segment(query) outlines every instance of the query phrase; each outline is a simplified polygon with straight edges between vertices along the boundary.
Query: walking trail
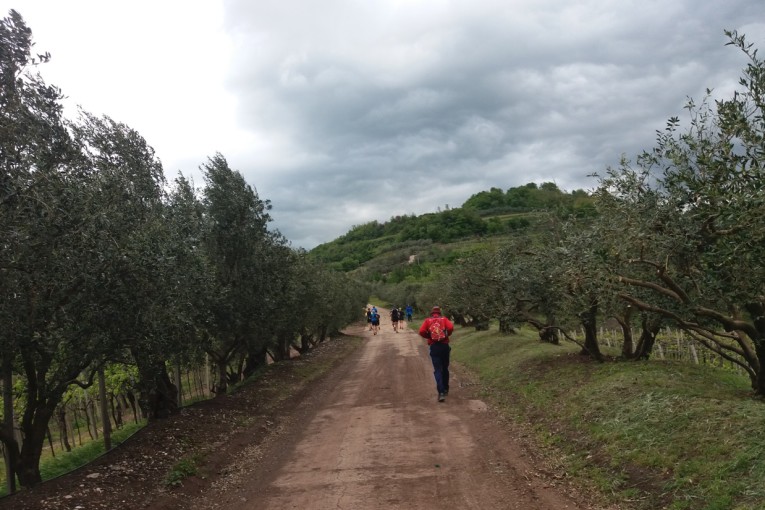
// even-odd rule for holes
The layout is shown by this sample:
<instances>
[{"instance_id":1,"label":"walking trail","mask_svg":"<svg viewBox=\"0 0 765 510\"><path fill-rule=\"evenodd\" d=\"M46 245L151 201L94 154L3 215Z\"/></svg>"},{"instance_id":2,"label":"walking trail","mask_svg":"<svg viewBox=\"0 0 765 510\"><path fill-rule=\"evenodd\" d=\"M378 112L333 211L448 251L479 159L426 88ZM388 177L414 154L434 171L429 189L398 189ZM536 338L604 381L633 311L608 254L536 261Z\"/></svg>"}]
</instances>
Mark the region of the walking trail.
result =
<instances>
[{"instance_id":1,"label":"walking trail","mask_svg":"<svg viewBox=\"0 0 765 510\"><path fill-rule=\"evenodd\" d=\"M363 324L352 328L347 333L364 337L364 345L312 390L304 402L266 443L243 449L237 467L215 482L213 488L183 503L188 510L217 509L299 509L330 510L389 509L521 509L525 510L590 509L594 507L570 498L553 477L545 476L522 446L473 393L459 373L452 372L451 391L445 403L438 403L430 360L424 340L407 328L395 334L386 310L382 310L381 332L375 336Z\"/></svg>"}]
</instances>

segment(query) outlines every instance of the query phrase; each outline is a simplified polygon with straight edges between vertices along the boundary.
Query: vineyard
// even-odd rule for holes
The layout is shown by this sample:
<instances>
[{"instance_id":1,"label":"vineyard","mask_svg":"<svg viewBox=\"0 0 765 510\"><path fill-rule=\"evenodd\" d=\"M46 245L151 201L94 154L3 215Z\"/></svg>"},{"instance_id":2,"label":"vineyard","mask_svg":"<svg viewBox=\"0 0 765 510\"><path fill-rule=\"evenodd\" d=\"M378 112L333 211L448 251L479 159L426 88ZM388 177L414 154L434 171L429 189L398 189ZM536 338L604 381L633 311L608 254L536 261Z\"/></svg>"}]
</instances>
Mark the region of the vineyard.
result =
<instances>
[{"instance_id":1,"label":"vineyard","mask_svg":"<svg viewBox=\"0 0 765 510\"><path fill-rule=\"evenodd\" d=\"M128 366L109 366L104 371L103 391L98 388L81 388L76 386L69 389L55 411L55 419L50 422L46 430L46 447L40 458L45 479L79 467L80 462L90 461L93 456L93 449L103 452L122 442L146 424L147 417L138 405L135 391L131 389L137 376L135 370ZM177 387L181 388L178 397L180 406L213 397L209 365L192 369L172 368L169 372ZM83 446L90 449L82 455L66 455ZM0 478L7 482L7 474L4 465L0 465ZM23 442L22 431L17 425L14 432L19 442ZM7 493L7 483L4 483L0 494ZM20 388L17 393L23 393Z\"/></svg>"},{"instance_id":2,"label":"vineyard","mask_svg":"<svg viewBox=\"0 0 765 510\"><path fill-rule=\"evenodd\" d=\"M671 360L719 368L733 371L741 375L747 375L739 364L733 363L726 358L717 354L698 342L690 338L681 330L668 328L658 333L654 346L654 356L660 360ZM618 353L621 348L621 331L608 330L601 327L599 336L608 352ZM585 336L584 330L575 330L572 335L575 340L583 340ZM633 337L638 331L633 330Z\"/></svg>"}]
</instances>

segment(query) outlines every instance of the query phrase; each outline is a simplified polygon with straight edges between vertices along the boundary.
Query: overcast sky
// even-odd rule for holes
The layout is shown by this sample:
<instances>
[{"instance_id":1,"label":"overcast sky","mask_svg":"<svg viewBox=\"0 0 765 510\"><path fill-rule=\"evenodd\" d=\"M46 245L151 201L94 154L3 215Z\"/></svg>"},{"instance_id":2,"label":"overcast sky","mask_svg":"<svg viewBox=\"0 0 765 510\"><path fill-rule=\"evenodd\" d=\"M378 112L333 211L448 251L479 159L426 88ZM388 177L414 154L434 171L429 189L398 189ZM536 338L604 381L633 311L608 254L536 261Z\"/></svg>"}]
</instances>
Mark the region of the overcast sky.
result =
<instances>
[{"instance_id":1,"label":"overcast sky","mask_svg":"<svg viewBox=\"0 0 765 510\"><path fill-rule=\"evenodd\" d=\"M702 99L707 87L726 98L735 88L745 63L743 54L725 44L724 28L739 30L765 52L765 3L761 0L112 0L0 0L4 15L14 7L33 31L37 52L49 51L53 59L40 70L47 82L59 86L67 96L67 111L74 117L76 104L95 115L105 114L136 129L154 147L170 180L181 172L203 186L198 167L219 151L272 206L273 225L297 247L311 248L342 235L355 225L403 214L422 214L449 205L456 208L477 191L553 181L567 191L596 185L591 175L649 148L669 117L679 115L688 97Z\"/></svg>"}]
</instances>

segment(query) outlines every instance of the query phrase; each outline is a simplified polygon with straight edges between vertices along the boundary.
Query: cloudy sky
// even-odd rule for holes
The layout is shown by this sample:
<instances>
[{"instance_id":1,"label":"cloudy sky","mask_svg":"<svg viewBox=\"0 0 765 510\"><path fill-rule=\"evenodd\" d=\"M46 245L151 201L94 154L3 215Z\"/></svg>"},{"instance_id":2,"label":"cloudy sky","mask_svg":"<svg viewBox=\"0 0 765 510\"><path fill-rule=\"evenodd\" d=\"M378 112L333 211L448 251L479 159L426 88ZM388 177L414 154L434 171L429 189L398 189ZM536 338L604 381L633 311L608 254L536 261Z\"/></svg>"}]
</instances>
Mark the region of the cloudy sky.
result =
<instances>
[{"instance_id":1,"label":"cloudy sky","mask_svg":"<svg viewBox=\"0 0 765 510\"><path fill-rule=\"evenodd\" d=\"M726 98L735 88L746 60L738 50L725 46L724 28L741 31L760 48L765 48L765 4L758 0L71 0L0 0L4 13L16 8L33 31L37 52L50 51L53 60L40 69L45 80L63 89L72 118L77 104L97 115L105 114L138 130L155 149L170 180L181 172L203 185L198 166L219 151L273 207L274 225L297 247L310 248L344 234L354 225L461 204L474 193L494 187L505 189L533 182L555 181L561 189L593 188L595 180L588 176L652 146L655 134L671 116L682 116L687 97L701 99L707 87Z\"/></svg>"}]
</instances>

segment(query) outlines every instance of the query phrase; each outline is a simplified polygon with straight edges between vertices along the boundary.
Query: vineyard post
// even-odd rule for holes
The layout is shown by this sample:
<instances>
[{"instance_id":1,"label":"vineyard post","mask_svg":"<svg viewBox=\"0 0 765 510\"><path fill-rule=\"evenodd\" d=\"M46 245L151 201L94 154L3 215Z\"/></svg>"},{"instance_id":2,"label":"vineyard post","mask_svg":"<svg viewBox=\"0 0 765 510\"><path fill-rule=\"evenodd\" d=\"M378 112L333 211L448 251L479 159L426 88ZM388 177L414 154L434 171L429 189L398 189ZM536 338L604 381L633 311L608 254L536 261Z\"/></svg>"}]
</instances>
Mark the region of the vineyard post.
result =
<instances>
[{"instance_id":1,"label":"vineyard post","mask_svg":"<svg viewBox=\"0 0 765 510\"><path fill-rule=\"evenodd\" d=\"M192 382L191 373L192 375L192 369L190 368L186 372L186 382L188 395L189 399L193 399L194 397L193 392L194 394L194 388Z\"/></svg>"},{"instance_id":2,"label":"vineyard post","mask_svg":"<svg viewBox=\"0 0 765 510\"><path fill-rule=\"evenodd\" d=\"M86 428L91 440L94 440L98 438L97 425L94 421L94 409L92 405L92 400L87 389L82 390L84 394L83 405L83 411L85 416L86 422ZM95 436L94 438L93 430L95 430Z\"/></svg>"},{"instance_id":3,"label":"vineyard post","mask_svg":"<svg viewBox=\"0 0 765 510\"><path fill-rule=\"evenodd\" d=\"M693 360L694 360L695 364L699 365L699 360L698 356L697 351L693 342L692 342L688 344L690 345L689 346Z\"/></svg>"},{"instance_id":4,"label":"vineyard post","mask_svg":"<svg viewBox=\"0 0 765 510\"><path fill-rule=\"evenodd\" d=\"M14 417L12 384L13 374L10 368L10 362L4 359L3 368L3 403L4 423L1 425L5 428L6 435L10 438L14 437ZM15 478L15 473L13 463L11 460L11 452L9 447L3 447L6 472L6 483L9 495L16 492Z\"/></svg>"},{"instance_id":5,"label":"vineyard post","mask_svg":"<svg viewBox=\"0 0 765 510\"><path fill-rule=\"evenodd\" d=\"M682 346L683 338L682 330L678 330L678 333L676 338L677 343L677 347L679 355L683 352Z\"/></svg>"},{"instance_id":6,"label":"vineyard post","mask_svg":"<svg viewBox=\"0 0 765 510\"><path fill-rule=\"evenodd\" d=\"M210 372L210 365L209 354L205 353L205 372L206 396L209 397L211 396Z\"/></svg>"},{"instance_id":7,"label":"vineyard post","mask_svg":"<svg viewBox=\"0 0 765 510\"><path fill-rule=\"evenodd\" d=\"M69 452L71 451L71 446L69 442L69 427L67 422L68 416L66 408L66 402L62 402L59 406L57 413L58 426L59 430L59 438L62 451ZM71 433L73 439L73 432L72 434Z\"/></svg>"},{"instance_id":8,"label":"vineyard post","mask_svg":"<svg viewBox=\"0 0 765 510\"><path fill-rule=\"evenodd\" d=\"M201 398L205 397L206 393L204 387L204 383L201 372L203 365L197 365L194 371L194 379L196 383L197 392L196 397Z\"/></svg>"},{"instance_id":9,"label":"vineyard post","mask_svg":"<svg viewBox=\"0 0 765 510\"><path fill-rule=\"evenodd\" d=\"M55 458L55 453L50 426L49 424L46 428L46 436L48 440L49 446L51 453L52 457Z\"/></svg>"},{"instance_id":10,"label":"vineyard post","mask_svg":"<svg viewBox=\"0 0 765 510\"><path fill-rule=\"evenodd\" d=\"M68 438L71 438L71 444L75 446L75 435L74 424L71 416L68 412L66 415L66 423L68 434ZM70 449L67 451L71 451L71 447Z\"/></svg>"},{"instance_id":11,"label":"vineyard post","mask_svg":"<svg viewBox=\"0 0 765 510\"><path fill-rule=\"evenodd\" d=\"M181 371L181 365L179 361L175 365L174 373L175 382L177 389L177 393L178 405L180 408L183 404L183 391Z\"/></svg>"},{"instance_id":12,"label":"vineyard post","mask_svg":"<svg viewBox=\"0 0 765 510\"><path fill-rule=\"evenodd\" d=\"M80 427L79 417L77 411L77 402L73 400L74 405L73 406L74 425L76 428L80 446L82 446L83 442Z\"/></svg>"},{"instance_id":13,"label":"vineyard post","mask_svg":"<svg viewBox=\"0 0 765 510\"><path fill-rule=\"evenodd\" d=\"M98 372L99 395L100 401L101 415L103 431L103 435L105 451L109 451L112 447L111 442L111 423L108 410L108 405L106 391L106 387L104 370L102 367Z\"/></svg>"},{"instance_id":14,"label":"vineyard post","mask_svg":"<svg viewBox=\"0 0 765 510\"><path fill-rule=\"evenodd\" d=\"M197 368L192 365L189 369L189 372L187 373L189 388L189 392L190 398L195 399L197 395Z\"/></svg>"}]
</instances>

